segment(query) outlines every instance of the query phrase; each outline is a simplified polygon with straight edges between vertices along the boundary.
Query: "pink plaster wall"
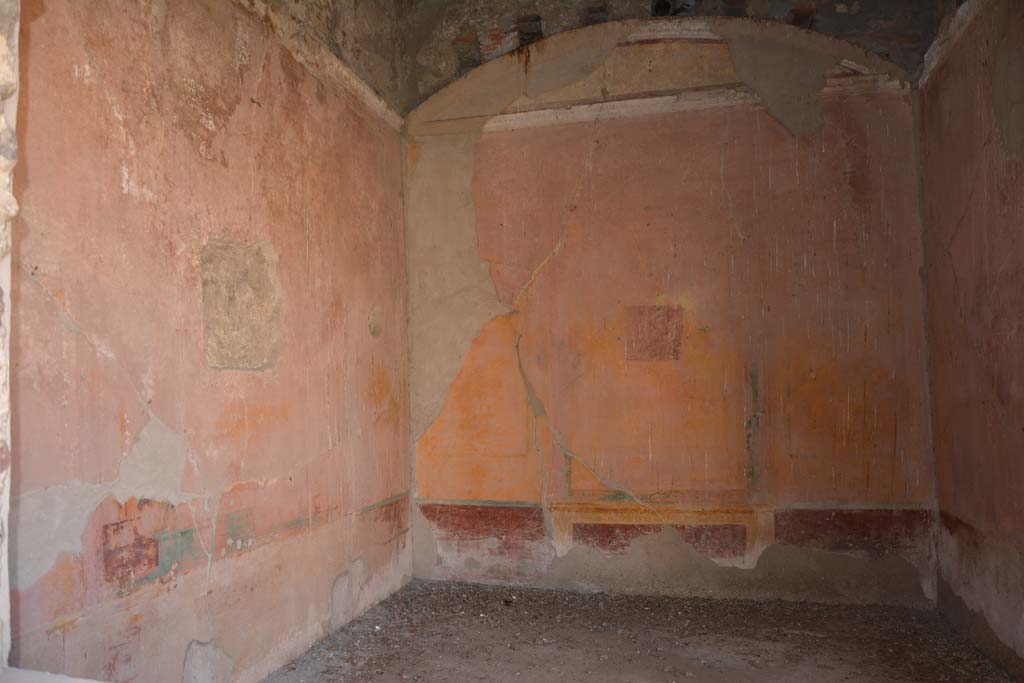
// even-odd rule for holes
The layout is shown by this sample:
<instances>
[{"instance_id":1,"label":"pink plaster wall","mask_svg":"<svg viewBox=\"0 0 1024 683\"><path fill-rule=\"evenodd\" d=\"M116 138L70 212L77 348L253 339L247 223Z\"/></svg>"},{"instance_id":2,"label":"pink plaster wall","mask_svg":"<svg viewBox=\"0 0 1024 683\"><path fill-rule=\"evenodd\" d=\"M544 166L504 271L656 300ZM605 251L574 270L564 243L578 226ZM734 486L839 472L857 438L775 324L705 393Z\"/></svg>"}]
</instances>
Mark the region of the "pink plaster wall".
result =
<instances>
[{"instance_id":1,"label":"pink plaster wall","mask_svg":"<svg viewBox=\"0 0 1024 683\"><path fill-rule=\"evenodd\" d=\"M408 573L405 296L399 136L356 101L327 87L299 66L268 29L232 3L206 0L140 2L29 0L23 3L19 148L16 189L22 212L15 225L13 352L15 526L14 665L113 681L180 681L187 643L212 641L233 659L232 680L253 681L301 651L334 622L400 586ZM276 364L266 371L212 370L205 363L199 256L204 244L212 238L252 243L268 239L278 254L283 342ZM179 480L155 482L167 499L123 491L74 519L63 519L74 501L112 483L146 426L160 424L187 443L187 461ZM83 529L78 546L60 553L39 577L17 569L53 541L17 507L32 496L53 506L46 514ZM335 582L359 559L350 590L338 596Z\"/></svg>"},{"instance_id":2,"label":"pink plaster wall","mask_svg":"<svg viewBox=\"0 0 1024 683\"><path fill-rule=\"evenodd\" d=\"M1008 647L1024 657L1024 478L1024 420L1024 358L1020 350L1021 307L1024 302L1024 98L1024 6L1011 0L981 3L982 12L950 50L921 92L924 219L931 349L931 375L938 500L944 524L940 537L940 576L948 587L949 609L957 609L958 598Z\"/></svg>"}]
</instances>

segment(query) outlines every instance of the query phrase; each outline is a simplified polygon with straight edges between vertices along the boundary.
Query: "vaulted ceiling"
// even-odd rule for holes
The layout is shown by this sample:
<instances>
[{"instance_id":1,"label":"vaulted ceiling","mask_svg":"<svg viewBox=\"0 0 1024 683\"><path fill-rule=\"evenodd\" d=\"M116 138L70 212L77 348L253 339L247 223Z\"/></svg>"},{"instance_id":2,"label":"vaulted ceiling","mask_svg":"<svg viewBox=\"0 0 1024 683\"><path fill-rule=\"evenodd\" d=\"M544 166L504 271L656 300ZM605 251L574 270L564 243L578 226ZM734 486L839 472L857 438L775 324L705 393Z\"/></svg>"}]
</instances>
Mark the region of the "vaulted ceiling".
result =
<instances>
[{"instance_id":1,"label":"vaulted ceiling","mask_svg":"<svg viewBox=\"0 0 1024 683\"><path fill-rule=\"evenodd\" d=\"M326 47L381 96L393 109L403 114L472 68L541 38L595 23L664 16L734 16L788 23L854 43L898 65L911 74L917 72L944 16L957 0L240 0L244 4L289 17L289 25L299 27L307 39Z\"/></svg>"}]
</instances>

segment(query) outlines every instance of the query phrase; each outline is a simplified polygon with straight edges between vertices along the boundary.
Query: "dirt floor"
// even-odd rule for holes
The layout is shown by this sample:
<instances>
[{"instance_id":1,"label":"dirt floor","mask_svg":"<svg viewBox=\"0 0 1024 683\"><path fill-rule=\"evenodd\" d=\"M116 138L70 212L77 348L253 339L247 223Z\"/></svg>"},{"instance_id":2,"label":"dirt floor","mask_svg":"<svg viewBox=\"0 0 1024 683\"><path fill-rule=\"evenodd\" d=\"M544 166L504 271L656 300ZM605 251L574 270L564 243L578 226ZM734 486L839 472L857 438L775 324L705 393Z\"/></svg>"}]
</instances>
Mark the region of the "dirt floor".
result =
<instances>
[{"instance_id":1,"label":"dirt floor","mask_svg":"<svg viewBox=\"0 0 1024 683\"><path fill-rule=\"evenodd\" d=\"M379 682L418 681L426 682L513 681L524 683L782 682L795 683L942 681L968 682L1011 681L998 667L959 638L936 612L873 606L844 606L783 602L726 601L591 594L434 582L416 582L317 644L305 655L268 678L264 683Z\"/></svg>"}]
</instances>

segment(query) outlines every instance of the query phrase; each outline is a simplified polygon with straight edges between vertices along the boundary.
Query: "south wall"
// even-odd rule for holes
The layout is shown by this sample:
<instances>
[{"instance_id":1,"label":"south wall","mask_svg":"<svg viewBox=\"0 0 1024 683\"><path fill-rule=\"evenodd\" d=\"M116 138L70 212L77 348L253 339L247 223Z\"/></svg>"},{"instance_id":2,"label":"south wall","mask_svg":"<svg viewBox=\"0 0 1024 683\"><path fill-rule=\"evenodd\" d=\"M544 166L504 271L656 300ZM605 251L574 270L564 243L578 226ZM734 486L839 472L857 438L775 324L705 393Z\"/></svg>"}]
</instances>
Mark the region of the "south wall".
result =
<instances>
[{"instance_id":1,"label":"south wall","mask_svg":"<svg viewBox=\"0 0 1024 683\"><path fill-rule=\"evenodd\" d=\"M572 33L469 74L411 116L406 183L410 299L412 424L415 473L415 567L419 576L644 592L927 604L934 598L933 485L925 353L921 247L912 93L883 74L845 73L832 44L754 24L681 22L669 30L626 23ZM785 82L814 77L805 66L818 60L828 73L821 89L783 112L764 103L786 103ZM780 81L758 79L743 54L771 55ZM789 132L795 121L820 120L817 129Z\"/></svg>"},{"instance_id":2,"label":"south wall","mask_svg":"<svg viewBox=\"0 0 1024 683\"><path fill-rule=\"evenodd\" d=\"M14 665L108 681L256 681L403 583L409 577L405 290L399 134L348 93L325 85L295 62L266 25L232 3L203 0L140 3L25 0L23 4L19 148L16 191L22 209L14 228L12 560Z\"/></svg>"}]
</instances>

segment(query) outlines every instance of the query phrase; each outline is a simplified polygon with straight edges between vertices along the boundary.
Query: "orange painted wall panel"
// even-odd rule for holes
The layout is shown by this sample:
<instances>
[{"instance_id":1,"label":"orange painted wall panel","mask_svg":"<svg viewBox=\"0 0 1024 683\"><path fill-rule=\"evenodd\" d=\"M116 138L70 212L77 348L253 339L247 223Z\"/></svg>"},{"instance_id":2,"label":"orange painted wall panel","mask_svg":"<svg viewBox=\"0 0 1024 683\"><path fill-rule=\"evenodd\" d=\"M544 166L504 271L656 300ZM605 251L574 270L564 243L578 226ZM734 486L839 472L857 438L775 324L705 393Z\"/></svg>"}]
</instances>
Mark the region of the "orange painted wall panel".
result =
<instances>
[{"instance_id":1,"label":"orange painted wall panel","mask_svg":"<svg viewBox=\"0 0 1024 683\"><path fill-rule=\"evenodd\" d=\"M442 414L416 444L415 454L419 497L428 499L491 500L540 502L542 471L540 456L532 440L533 420L527 409L526 395L515 352L516 334L513 316L501 316L487 324L469 350L463 368L449 389Z\"/></svg>"},{"instance_id":2,"label":"orange painted wall panel","mask_svg":"<svg viewBox=\"0 0 1024 683\"><path fill-rule=\"evenodd\" d=\"M549 500L601 497L618 490L648 501L687 504L923 506L932 499L924 344L920 246L911 103L905 92L823 98L826 127L817 135L795 140L763 109L739 107L483 134L476 147L474 194L481 259L488 261L499 297L510 304L521 365L552 438L546 461ZM495 424L521 423L525 402L521 388L480 398L475 410L502 411L465 420L454 396L488 376L478 359L508 349L487 327L476 339L439 419L416 448L435 448L432 433L441 428L451 443L475 444L486 459ZM478 471L477 460L449 457L439 478L421 456L416 460L420 497L457 498L459 471Z\"/></svg>"}]
</instances>

